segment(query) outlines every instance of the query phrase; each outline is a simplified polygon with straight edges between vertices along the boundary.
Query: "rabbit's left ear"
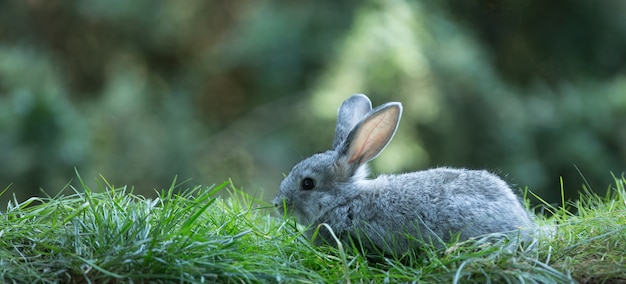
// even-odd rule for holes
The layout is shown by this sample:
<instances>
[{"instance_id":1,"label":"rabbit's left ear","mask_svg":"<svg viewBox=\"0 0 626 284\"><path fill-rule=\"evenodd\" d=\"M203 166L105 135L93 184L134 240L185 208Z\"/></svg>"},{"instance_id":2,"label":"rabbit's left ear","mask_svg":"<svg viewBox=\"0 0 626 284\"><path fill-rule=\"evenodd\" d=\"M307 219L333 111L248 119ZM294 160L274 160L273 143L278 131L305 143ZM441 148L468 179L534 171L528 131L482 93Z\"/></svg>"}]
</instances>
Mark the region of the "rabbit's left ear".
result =
<instances>
[{"instance_id":1,"label":"rabbit's left ear","mask_svg":"<svg viewBox=\"0 0 626 284\"><path fill-rule=\"evenodd\" d=\"M402 111L402 107L400 103L394 102L382 105L368 113L350 132L344 143L340 146L338 160L340 162L346 163L354 170L379 155L393 137L398 126Z\"/></svg>"},{"instance_id":2,"label":"rabbit's left ear","mask_svg":"<svg viewBox=\"0 0 626 284\"><path fill-rule=\"evenodd\" d=\"M335 149L344 142L349 133L355 126L361 120L372 110L371 102L368 97L362 94L356 94L345 100L342 104L338 111L337 120L337 125L335 131L335 135L332 144L331 149Z\"/></svg>"}]
</instances>

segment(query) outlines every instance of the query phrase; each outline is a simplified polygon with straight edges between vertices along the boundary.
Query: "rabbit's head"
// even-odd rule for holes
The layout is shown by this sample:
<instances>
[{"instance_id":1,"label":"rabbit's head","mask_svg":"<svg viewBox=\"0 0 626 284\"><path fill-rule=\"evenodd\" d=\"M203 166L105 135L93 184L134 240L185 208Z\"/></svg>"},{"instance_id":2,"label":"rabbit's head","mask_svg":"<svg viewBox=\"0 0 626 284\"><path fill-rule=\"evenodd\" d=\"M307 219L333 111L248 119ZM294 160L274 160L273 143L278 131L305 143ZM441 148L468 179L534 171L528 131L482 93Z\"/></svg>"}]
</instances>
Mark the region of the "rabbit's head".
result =
<instances>
[{"instance_id":1,"label":"rabbit's head","mask_svg":"<svg viewBox=\"0 0 626 284\"><path fill-rule=\"evenodd\" d=\"M366 163L376 157L385 147L394 135L398 125L402 110L401 103L387 103L373 110L369 99L365 95L357 94L345 100L339 109L336 129L331 149L314 155L298 163L281 183L278 194L274 200L274 204L280 213L285 213L295 216L300 224L307 226L312 225L317 221L327 212L353 198L360 193L359 182L364 181L368 173Z\"/></svg>"}]
</instances>

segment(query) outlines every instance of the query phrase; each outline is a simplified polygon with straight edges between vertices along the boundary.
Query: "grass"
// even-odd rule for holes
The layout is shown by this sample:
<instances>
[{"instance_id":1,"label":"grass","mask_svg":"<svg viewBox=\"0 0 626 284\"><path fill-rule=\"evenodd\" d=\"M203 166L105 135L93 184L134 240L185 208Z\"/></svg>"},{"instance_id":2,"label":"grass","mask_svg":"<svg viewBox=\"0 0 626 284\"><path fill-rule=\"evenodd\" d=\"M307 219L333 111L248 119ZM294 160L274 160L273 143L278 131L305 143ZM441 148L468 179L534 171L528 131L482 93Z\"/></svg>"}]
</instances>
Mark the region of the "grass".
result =
<instances>
[{"instance_id":1,"label":"grass","mask_svg":"<svg viewBox=\"0 0 626 284\"><path fill-rule=\"evenodd\" d=\"M579 202L563 203L560 207L545 206L554 216L537 220L548 232L533 244L517 246L505 240L495 241L486 239L454 244L444 250L426 249L419 255L408 255L401 259L383 259L375 263L348 248L312 247L292 220L274 217L267 205L239 191L230 182L211 187L198 186L185 189L175 181L170 188L159 192L157 198L149 199L134 194L126 187L114 187L103 178L99 187L94 191L82 183L71 195L32 199L19 203L12 200L0 214L0 280L9 283L123 283L150 282L211 283L215 282L238 283L258 282L315 283L323 282L356 283L364 282L489 283L545 283L596 282L617 283L625 282L626 268L623 264L626 253L626 178L618 178L605 196L599 196L584 190ZM225 200L219 197L221 191L228 191L231 197Z\"/></svg>"}]
</instances>

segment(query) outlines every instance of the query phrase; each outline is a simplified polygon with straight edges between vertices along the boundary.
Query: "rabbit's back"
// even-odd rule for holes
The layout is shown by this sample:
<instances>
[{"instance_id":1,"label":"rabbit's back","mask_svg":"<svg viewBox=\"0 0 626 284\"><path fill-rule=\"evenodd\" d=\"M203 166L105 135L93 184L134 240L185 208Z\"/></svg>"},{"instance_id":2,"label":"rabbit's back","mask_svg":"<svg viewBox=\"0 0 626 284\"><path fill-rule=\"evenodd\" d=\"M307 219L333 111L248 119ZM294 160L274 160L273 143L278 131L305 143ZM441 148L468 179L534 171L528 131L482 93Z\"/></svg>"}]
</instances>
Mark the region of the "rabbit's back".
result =
<instances>
[{"instance_id":1,"label":"rabbit's back","mask_svg":"<svg viewBox=\"0 0 626 284\"><path fill-rule=\"evenodd\" d=\"M519 199L502 179L486 171L445 168L437 168L429 170L398 175L383 175L371 181L371 187L362 191L367 199L372 201L370 213L364 212L364 216L371 216L375 217L364 221L372 223L385 223L388 231L406 231L407 224L418 224L418 230L421 237L437 237L445 241L449 241L451 237L457 234L463 239L490 233L505 232L527 229L531 229L532 223L527 212L522 205ZM392 226L403 226L406 228L396 228ZM373 212L382 212L372 216Z\"/></svg>"}]
</instances>

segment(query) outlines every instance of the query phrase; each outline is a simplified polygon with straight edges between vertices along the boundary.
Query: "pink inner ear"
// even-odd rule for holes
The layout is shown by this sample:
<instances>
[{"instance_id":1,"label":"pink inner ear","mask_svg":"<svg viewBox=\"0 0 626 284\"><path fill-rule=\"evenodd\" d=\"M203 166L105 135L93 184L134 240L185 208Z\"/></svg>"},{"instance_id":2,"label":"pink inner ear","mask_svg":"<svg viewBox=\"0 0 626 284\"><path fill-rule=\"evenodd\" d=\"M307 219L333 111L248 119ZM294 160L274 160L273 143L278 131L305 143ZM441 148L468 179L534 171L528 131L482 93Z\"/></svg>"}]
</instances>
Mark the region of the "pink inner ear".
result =
<instances>
[{"instance_id":1,"label":"pink inner ear","mask_svg":"<svg viewBox=\"0 0 626 284\"><path fill-rule=\"evenodd\" d=\"M355 161L364 162L371 160L380 153L387 144L393 135L397 124L397 120L399 116L399 110L397 107L393 107L367 118L357 131L356 136L350 148L352 155L350 155L349 163L354 163Z\"/></svg>"}]
</instances>

